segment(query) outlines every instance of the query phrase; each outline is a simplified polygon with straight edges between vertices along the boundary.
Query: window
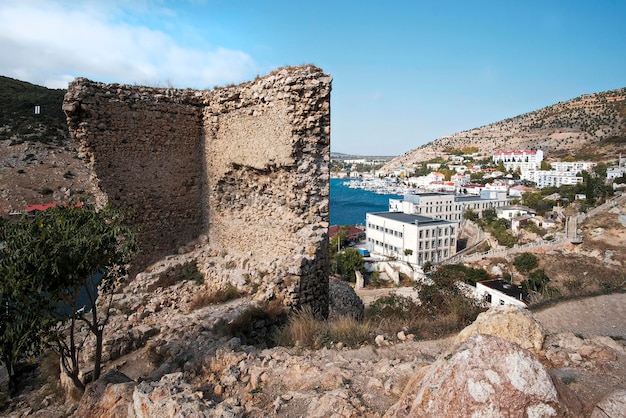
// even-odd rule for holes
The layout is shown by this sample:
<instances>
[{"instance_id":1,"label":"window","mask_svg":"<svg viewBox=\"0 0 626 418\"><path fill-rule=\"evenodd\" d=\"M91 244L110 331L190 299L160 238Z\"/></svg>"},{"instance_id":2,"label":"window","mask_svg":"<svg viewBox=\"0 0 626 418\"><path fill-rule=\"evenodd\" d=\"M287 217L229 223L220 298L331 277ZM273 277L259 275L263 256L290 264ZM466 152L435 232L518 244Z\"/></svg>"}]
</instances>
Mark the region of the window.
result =
<instances>
[{"instance_id":1,"label":"window","mask_svg":"<svg viewBox=\"0 0 626 418\"><path fill-rule=\"evenodd\" d=\"M424 249L423 248L422 242L419 242L419 246L418 249L420 250Z\"/></svg>"},{"instance_id":2,"label":"window","mask_svg":"<svg viewBox=\"0 0 626 418\"><path fill-rule=\"evenodd\" d=\"M423 232L421 229L419 232L419 239L422 239L423 237Z\"/></svg>"},{"instance_id":3,"label":"window","mask_svg":"<svg viewBox=\"0 0 626 418\"><path fill-rule=\"evenodd\" d=\"M428 238L429 236L429 230L426 230L425 233L425 237Z\"/></svg>"},{"instance_id":4,"label":"window","mask_svg":"<svg viewBox=\"0 0 626 418\"><path fill-rule=\"evenodd\" d=\"M425 243L425 249L429 249L429 243L427 240Z\"/></svg>"}]
</instances>

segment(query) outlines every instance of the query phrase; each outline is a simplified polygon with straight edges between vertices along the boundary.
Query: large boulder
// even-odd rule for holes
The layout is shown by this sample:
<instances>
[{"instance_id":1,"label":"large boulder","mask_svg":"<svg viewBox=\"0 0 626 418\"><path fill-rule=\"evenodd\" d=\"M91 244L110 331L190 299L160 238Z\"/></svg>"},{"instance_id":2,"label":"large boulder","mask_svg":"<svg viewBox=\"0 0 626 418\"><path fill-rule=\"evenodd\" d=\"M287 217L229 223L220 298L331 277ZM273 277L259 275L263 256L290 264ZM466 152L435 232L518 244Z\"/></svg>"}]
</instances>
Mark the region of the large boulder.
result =
<instances>
[{"instance_id":1,"label":"large boulder","mask_svg":"<svg viewBox=\"0 0 626 418\"><path fill-rule=\"evenodd\" d=\"M385 418L418 417L551 417L567 416L569 413L560 402L559 395L548 372L535 356L527 350L521 349L519 345L492 335L477 334L472 336L451 353L440 358L430 366L422 369L411 379L399 401L386 413Z\"/></svg>"},{"instance_id":2,"label":"large boulder","mask_svg":"<svg viewBox=\"0 0 626 418\"><path fill-rule=\"evenodd\" d=\"M622 389L623 390L618 390L606 396L593 410L591 414L591 418L626 418L626 390Z\"/></svg>"},{"instance_id":3,"label":"large boulder","mask_svg":"<svg viewBox=\"0 0 626 418\"><path fill-rule=\"evenodd\" d=\"M348 283L335 279L331 279L329 282L329 316L349 316L357 320L361 320L364 315L364 304L360 297L356 293L354 289Z\"/></svg>"},{"instance_id":4,"label":"large boulder","mask_svg":"<svg viewBox=\"0 0 626 418\"><path fill-rule=\"evenodd\" d=\"M124 374L117 371L111 371L100 377L97 381L88 385L82 397L75 416L80 417L103 418L126 418L128 415L128 407L132 400L133 392L137 383Z\"/></svg>"},{"instance_id":5,"label":"large boulder","mask_svg":"<svg viewBox=\"0 0 626 418\"><path fill-rule=\"evenodd\" d=\"M502 305L491 308L487 311L480 314L474 322L460 332L457 338L457 343L463 342L469 339L473 334L487 334L497 336L520 345L523 348L539 353L542 349L545 337L545 332L542 326L535 320L530 312L526 309L510 305Z\"/></svg>"}]
</instances>

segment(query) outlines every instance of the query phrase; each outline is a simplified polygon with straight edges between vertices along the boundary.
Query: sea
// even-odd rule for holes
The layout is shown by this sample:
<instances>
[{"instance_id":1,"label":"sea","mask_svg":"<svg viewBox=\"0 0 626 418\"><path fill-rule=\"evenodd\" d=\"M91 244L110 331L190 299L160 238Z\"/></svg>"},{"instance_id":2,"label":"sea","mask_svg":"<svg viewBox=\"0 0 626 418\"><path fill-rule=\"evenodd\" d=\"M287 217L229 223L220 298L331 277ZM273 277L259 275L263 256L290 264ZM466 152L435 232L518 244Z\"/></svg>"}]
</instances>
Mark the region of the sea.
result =
<instances>
[{"instance_id":1,"label":"sea","mask_svg":"<svg viewBox=\"0 0 626 418\"><path fill-rule=\"evenodd\" d=\"M344 179L330 179L330 225L365 225L366 212L384 212L388 211L389 198L402 199L402 196L391 194L379 194L361 189L352 189L343 184L346 180Z\"/></svg>"}]
</instances>

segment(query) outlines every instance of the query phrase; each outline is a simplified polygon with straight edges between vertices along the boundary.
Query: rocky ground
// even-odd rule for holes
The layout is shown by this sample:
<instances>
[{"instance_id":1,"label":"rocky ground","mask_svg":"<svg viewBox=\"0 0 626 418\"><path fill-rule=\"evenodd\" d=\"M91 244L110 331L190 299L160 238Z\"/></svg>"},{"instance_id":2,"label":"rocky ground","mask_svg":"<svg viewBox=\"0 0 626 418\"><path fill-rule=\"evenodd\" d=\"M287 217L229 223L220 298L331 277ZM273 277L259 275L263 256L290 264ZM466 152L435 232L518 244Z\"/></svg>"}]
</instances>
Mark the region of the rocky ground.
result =
<instances>
[{"instance_id":1,"label":"rocky ground","mask_svg":"<svg viewBox=\"0 0 626 418\"><path fill-rule=\"evenodd\" d=\"M224 323L232 321L253 302L246 296L224 304L194 307L194 297L207 289L191 280L161 280L156 266L153 275L147 274L132 282L115 300L112 319L106 330L105 358L108 375L87 391L82 401L66 397L54 378L55 362L49 360L25 379L19 394L5 404L0 414L11 417L130 416L129 411L148 411L143 416L173 416L276 417L381 417L399 401L409 382L459 355L501 346L510 355L519 355L517 348L491 341L473 341L459 348L456 336L434 341L411 341L395 334L385 335L378 343L347 350L338 340L333 348L313 351L300 348L255 348L223 334ZM626 294L617 293L567 301L544 307L533 314L545 329L545 339L539 348L530 351L558 384L560 402L567 404L572 416L590 416L598 403L613 391L626 389L626 311ZM581 246L568 245L539 255L541 266L567 296L601 291L608 278L618 289L624 286L626 207L622 206L602 216L590 219L582 227L585 239ZM0 168L0 176L20 177L20 170L55 174L50 178L39 177L39 183L15 183L22 190L2 188L2 202L18 202L0 207L4 211L33 203L46 203L46 198L59 199L67 193L63 188L69 174L80 173L84 168L79 159L59 160L60 153L40 145L20 151L20 157ZM488 269L499 264L510 267L512 260L490 260L477 265ZM78 196L91 186L86 183L69 188L71 197ZM30 190L32 197L18 201L13 196L30 196L23 190ZM6 380L0 377L1 388L6 388ZM44 187L54 191L42 194ZM499 369L493 364L484 367ZM25 161L24 155L34 154ZM489 385L482 387L489 393Z\"/></svg>"},{"instance_id":2,"label":"rocky ground","mask_svg":"<svg viewBox=\"0 0 626 418\"><path fill-rule=\"evenodd\" d=\"M60 145L26 141L21 143L11 145L11 140L2 140L0 144L0 216L5 216L13 211L22 212L26 210L27 205L64 202L72 200L90 199L93 192L93 186L89 181L89 171L84 161L78 158L78 153L75 148L75 144L70 141Z\"/></svg>"}]
</instances>

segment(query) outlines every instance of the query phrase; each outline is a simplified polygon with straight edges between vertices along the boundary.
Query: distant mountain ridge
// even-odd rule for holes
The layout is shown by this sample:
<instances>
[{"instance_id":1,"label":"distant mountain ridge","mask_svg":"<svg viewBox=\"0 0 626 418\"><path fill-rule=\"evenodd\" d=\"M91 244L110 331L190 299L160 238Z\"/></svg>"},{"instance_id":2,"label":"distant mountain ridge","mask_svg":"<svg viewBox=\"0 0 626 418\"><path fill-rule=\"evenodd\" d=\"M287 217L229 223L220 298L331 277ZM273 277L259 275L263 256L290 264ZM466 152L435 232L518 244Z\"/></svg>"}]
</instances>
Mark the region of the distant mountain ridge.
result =
<instances>
[{"instance_id":1,"label":"distant mountain ridge","mask_svg":"<svg viewBox=\"0 0 626 418\"><path fill-rule=\"evenodd\" d=\"M607 161L616 159L619 152L626 153L626 87L603 92L582 95L573 99L484 126L442 137L393 159L384 166L383 170L389 172L401 166L412 167L423 162L468 148L475 148L477 152L485 158L490 157L492 152L496 150L541 149L548 160L572 156L578 160Z\"/></svg>"}]
</instances>

